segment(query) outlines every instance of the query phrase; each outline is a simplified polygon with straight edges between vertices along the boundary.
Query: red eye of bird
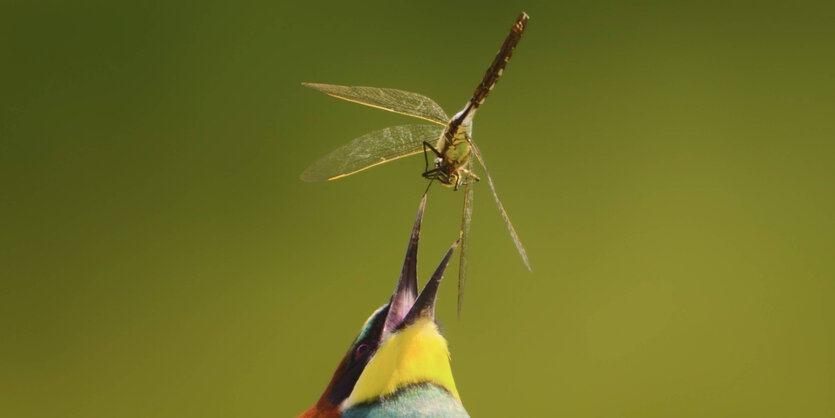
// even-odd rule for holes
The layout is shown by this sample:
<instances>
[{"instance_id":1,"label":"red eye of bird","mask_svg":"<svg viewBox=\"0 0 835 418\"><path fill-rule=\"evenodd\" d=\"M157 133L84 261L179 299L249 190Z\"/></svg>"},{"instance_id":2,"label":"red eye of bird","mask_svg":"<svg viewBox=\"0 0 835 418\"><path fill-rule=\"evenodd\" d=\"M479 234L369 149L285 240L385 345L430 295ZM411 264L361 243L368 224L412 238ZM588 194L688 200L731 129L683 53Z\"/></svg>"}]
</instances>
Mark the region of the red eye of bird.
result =
<instances>
[{"instance_id":1,"label":"red eye of bird","mask_svg":"<svg viewBox=\"0 0 835 418\"><path fill-rule=\"evenodd\" d=\"M363 344L358 345L355 351L355 355L358 357L365 356L363 355L367 354L370 349L370 345L365 343L361 343Z\"/></svg>"}]
</instances>

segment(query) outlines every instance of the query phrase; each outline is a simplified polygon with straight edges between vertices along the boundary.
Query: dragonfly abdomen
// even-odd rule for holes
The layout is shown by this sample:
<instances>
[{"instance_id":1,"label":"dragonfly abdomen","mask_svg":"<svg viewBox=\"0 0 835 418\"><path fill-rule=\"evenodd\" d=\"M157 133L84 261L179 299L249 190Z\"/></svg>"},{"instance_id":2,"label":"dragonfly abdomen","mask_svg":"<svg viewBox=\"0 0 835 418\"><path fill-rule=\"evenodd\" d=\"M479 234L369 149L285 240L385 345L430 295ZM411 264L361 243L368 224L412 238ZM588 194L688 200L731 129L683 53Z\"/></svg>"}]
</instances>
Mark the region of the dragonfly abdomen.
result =
<instances>
[{"instance_id":1,"label":"dragonfly abdomen","mask_svg":"<svg viewBox=\"0 0 835 418\"><path fill-rule=\"evenodd\" d=\"M529 18L527 14L522 12L518 17L509 34L502 45L494 60L488 68L481 83L477 87L470 102L472 104L473 110L482 104L501 76L516 46L520 40Z\"/></svg>"}]
</instances>

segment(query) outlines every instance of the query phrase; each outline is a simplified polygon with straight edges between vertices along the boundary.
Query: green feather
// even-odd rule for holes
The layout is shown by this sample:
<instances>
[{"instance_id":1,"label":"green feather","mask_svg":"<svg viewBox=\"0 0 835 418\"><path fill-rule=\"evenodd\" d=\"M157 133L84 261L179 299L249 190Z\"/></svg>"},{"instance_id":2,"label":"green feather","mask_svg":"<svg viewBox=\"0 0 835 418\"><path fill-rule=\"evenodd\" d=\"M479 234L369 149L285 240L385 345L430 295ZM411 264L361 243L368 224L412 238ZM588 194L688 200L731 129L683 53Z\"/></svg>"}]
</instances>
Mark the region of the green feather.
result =
<instances>
[{"instance_id":1,"label":"green feather","mask_svg":"<svg viewBox=\"0 0 835 418\"><path fill-rule=\"evenodd\" d=\"M413 385L400 389L393 394L374 401L356 405L343 411L341 416L345 418L406 417L416 418L421 417L469 417L462 404L447 390L437 385L428 383Z\"/></svg>"}]
</instances>

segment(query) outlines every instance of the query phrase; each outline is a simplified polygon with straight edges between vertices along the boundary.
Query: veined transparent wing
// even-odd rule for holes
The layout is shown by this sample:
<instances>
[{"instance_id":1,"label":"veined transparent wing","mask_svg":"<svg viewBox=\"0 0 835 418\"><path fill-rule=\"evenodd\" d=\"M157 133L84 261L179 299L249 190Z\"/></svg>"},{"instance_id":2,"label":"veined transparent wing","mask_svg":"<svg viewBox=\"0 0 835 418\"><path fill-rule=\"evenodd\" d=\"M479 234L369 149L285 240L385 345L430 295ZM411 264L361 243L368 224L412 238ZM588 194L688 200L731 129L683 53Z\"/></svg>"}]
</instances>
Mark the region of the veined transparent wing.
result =
<instances>
[{"instance_id":1,"label":"veined transparent wing","mask_svg":"<svg viewBox=\"0 0 835 418\"><path fill-rule=\"evenodd\" d=\"M473 152L483 168L496 203L515 245L527 268L532 272L532 269L525 250L519 238L499 197L482 155L481 154L474 142L468 139L468 141L471 146Z\"/></svg>"},{"instance_id":2,"label":"veined transparent wing","mask_svg":"<svg viewBox=\"0 0 835 418\"><path fill-rule=\"evenodd\" d=\"M458 294L458 302L457 306L459 318L461 313L463 304L463 297L468 271L468 261L469 239L472 216L473 208L473 188L471 182L467 182L464 187L464 202L462 214L460 254L459 265ZM466 164L466 169L471 170L472 166L471 160Z\"/></svg>"},{"instance_id":3,"label":"veined transparent wing","mask_svg":"<svg viewBox=\"0 0 835 418\"><path fill-rule=\"evenodd\" d=\"M332 180L353 174L383 163L407 156L423 152L423 142L435 143L446 128L438 125L402 125L390 127L364 135L333 151L310 166L301 174L300 178L305 181L311 182Z\"/></svg>"},{"instance_id":4,"label":"veined transparent wing","mask_svg":"<svg viewBox=\"0 0 835 418\"><path fill-rule=\"evenodd\" d=\"M396 89L360 86L347 86L313 83L301 83L305 86L317 90L334 97L372 107L419 118L444 126L448 123L449 118L440 106L428 97L415 93Z\"/></svg>"}]
</instances>

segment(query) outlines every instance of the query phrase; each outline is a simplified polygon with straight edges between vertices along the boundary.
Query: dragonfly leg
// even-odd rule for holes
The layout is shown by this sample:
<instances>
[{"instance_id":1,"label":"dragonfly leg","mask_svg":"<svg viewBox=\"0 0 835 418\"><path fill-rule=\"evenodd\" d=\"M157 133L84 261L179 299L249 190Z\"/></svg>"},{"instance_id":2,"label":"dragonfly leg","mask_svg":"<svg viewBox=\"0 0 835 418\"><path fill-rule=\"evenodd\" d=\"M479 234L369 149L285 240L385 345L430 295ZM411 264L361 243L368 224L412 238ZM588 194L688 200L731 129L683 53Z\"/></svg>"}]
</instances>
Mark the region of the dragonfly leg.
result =
<instances>
[{"instance_id":1,"label":"dragonfly leg","mask_svg":"<svg viewBox=\"0 0 835 418\"><path fill-rule=\"evenodd\" d=\"M462 185L467 185L475 183L481 180L480 179L475 173L474 173L470 170L463 168L459 169L459 171L466 174L467 178L462 183Z\"/></svg>"},{"instance_id":2,"label":"dragonfly leg","mask_svg":"<svg viewBox=\"0 0 835 418\"><path fill-rule=\"evenodd\" d=\"M441 154L436 148L426 141L423 141L423 151L425 159L425 173L430 171L429 168L430 164L428 158L428 150L431 150L436 156L436 158L440 158ZM437 160L434 164L434 166L438 166Z\"/></svg>"},{"instance_id":3,"label":"dragonfly leg","mask_svg":"<svg viewBox=\"0 0 835 418\"><path fill-rule=\"evenodd\" d=\"M441 171L440 168L433 168L435 169L428 170L421 174L424 178L435 180L433 179L439 179L441 175Z\"/></svg>"},{"instance_id":4,"label":"dragonfly leg","mask_svg":"<svg viewBox=\"0 0 835 418\"><path fill-rule=\"evenodd\" d=\"M449 177L454 178L454 182L455 186L454 187L454 191L457 191L462 184L463 180L463 177L458 173L460 172L456 171Z\"/></svg>"},{"instance_id":5,"label":"dragonfly leg","mask_svg":"<svg viewBox=\"0 0 835 418\"><path fill-rule=\"evenodd\" d=\"M435 168L422 173L423 177L432 180L437 180L444 185L457 187L458 177L455 173L451 174L448 173L440 167Z\"/></svg>"},{"instance_id":6,"label":"dragonfly leg","mask_svg":"<svg viewBox=\"0 0 835 418\"><path fill-rule=\"evenodd\" d=\"M446 184L450 183L449 177L440 167L440 163L441 153L433 146L424 140L423 145L425 161L425 170L422 176L431 180L438 180ZM430 165L428 157L429 151L430 151L436 155L436 159L432 165L434 168L430 169Z\"/></svg>"}]
</instances>

